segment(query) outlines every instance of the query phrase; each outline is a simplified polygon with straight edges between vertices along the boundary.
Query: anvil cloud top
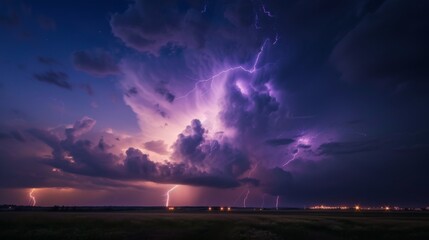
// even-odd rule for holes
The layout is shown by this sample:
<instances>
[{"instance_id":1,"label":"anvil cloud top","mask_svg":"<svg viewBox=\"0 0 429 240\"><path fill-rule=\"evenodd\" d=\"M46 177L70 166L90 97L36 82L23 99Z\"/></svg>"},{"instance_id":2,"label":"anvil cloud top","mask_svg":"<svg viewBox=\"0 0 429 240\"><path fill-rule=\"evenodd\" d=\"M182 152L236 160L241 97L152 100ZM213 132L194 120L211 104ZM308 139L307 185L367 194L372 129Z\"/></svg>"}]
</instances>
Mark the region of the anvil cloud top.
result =
<instances>
[{"instance_id":1,"label":"anvil cloud top","mask_svg":"<svg viewBox=\"0 0 429 240\"><path fill-rule=\"evenodd\" d=\"M258 0L220 1L209 0L193 1L178 0L158 1L0 1L0 75L0 203L39 205L211 205L238 206L307 206L313 204L348 204L421 206L429 204L429 192L425 190L429 181L429 107L429 46L429 1L302 1Z\"/></svg>"}]
</instances>

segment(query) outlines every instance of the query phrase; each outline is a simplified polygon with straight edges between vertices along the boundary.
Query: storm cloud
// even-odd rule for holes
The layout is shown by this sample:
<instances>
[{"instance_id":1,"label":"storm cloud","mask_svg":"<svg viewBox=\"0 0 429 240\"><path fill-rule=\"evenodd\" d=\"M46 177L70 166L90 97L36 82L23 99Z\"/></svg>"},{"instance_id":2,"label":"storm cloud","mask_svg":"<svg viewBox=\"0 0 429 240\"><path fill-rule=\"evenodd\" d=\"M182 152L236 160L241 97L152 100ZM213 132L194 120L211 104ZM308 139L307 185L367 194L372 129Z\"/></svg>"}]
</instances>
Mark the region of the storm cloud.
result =
<instances>
[{"instance_id":1,"label":"storm cloud","mask_svg":"<svg viewBox=\"0 0 429 240\"><path fill-rule=\"evenodd\" d=\"M427 204L428 195L424 190L429 177L427 173L429 103L427 30L429 5L426 1L371 0L341 1L252 1L248 0L190 1L185 0L153 1L134 0L129 2L115 1L98 6L51 2L48 9L41 3L34 3L34 10L44 8L46 13L26 11L13 2L7 3L5 10L0 10L0 30L4 39L1 63L0 152L0 185L4 188L61 187L106 189L149 186L160 200L170 184L181 185L175 198L193 204L235 206L246 196L248 206L260 206L263 198L279 200L282 206L310 206L314 204L364 204L374 206L400 204L412 206ZM45 21L45 31L29 29L41 14L56 16L55 22ZM79 72L69 72L70 67L105 80L88 83L88 76ZM79 88L84 91L61 91L36 82L42 82L65 89ZM79 15L58 14L58 11L83 12ZM23 42L21 36L33 36Z\"/></svg>"},{"instance_id":2,"label":"storm cloud","mask_svg":"<svg viewBox=\"0 0 429 240\"><path fill-rule=\"evenodd\" d=\"M426 44L429 40L428 36L424 33L429 26L429 18L426 13L428 7L428 3L424 1L417 1L413 4L409 4L399 1L387 1L374 12L368 16L344 37L338 44L333 51L332 60L342 75L342 79L353 83L368 82L387 87L395 88L401 84L424 84L425 77L429 74L428 70L429 62L427 56L429 49ZM408 18L404 18L405 15L413 16Z\"/></svg>"},{"instance_id":3,"label":"storm cloud","mask_svg":"<svg viewBox=\"0 0 429 240\"><path fill-rule=\"evenodd\" d=\"M47 164L66 172L87 176L108 178L119 180L143 180L164 183L186 184L198 186L207 186L221 188L238 187L243 181L239 178L249 167L249 162L245 156L227 144L223 144L213 140L207 140L204 135L205 131L198 120L193 120L191 125L179 136L174 148L173 160L162 162L156 162L150 159L148 155L133 147L129 147L126 151L125 158L115 154L107 152L105 147L100 147L100 144L106 145L102 139L97 146L88 140L78 138L92 129L96 120L86 117L78 121L71 127L65 129L65 139L61 139L49 131L37 129L30 130L31 134L52 148L52 158L42 160Z\"/></svg>"}]
</instances>

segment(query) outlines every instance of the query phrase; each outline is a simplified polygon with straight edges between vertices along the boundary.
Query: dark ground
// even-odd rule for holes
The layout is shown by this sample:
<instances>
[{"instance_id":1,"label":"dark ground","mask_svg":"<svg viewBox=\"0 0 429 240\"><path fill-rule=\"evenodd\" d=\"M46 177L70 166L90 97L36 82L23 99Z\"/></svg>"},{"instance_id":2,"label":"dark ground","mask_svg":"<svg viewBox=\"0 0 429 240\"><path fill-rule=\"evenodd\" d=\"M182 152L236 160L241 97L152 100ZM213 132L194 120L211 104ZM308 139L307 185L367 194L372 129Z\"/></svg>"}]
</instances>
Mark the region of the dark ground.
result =
<instances>
[{"instance_id":1,"label":"dark ground","mask_svg":"<svg viewBox=\"0 0 429 240\"><path fill-rule=\"evenodd\" d=\"M104 239L215 239L341 239L420 239L429 240L429 212L363 212L345 211L341 212L313 211L253 212L199 212L167 212L163 211L153 212L24 212L0 212L0 239L4 240L11 239Z\"/></svg>"}]
</instances>

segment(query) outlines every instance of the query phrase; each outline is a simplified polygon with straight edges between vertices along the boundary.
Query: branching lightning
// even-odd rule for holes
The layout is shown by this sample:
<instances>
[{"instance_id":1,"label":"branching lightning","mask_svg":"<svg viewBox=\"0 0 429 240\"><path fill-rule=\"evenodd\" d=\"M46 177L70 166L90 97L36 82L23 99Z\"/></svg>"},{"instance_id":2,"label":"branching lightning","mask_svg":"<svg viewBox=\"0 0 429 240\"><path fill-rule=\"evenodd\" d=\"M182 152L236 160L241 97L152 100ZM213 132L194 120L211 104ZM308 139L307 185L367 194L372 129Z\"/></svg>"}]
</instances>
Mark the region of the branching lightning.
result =
<instances>
[{"instance_id":1,"label":"branching lightning","mask_svg":"<svg viewBox=\"0 0 429 240\"><path fill-rule=\"evenodd\" d=\"M170 192L171 192L179 186L180 185L175 185L175 186L168 190L166 194L166 200L165 207L169 207L170 196Z\"/></svg>"},{"instance_id":2,"label":"branching lightning","mask_svg":"<svg viewBox=\"0 0 429 240\"><path fill-rule=\"evenodd\" d=\"M299 153L299 149L297 149L296 152L293 153L292 158L287 161L287 162L282 165L284 167L288 165L290 163L296 159L296 157Z\"/></svg>"},{"instance_id":3,"label":"branching lightning","mask_svg":"<svg viewBox=\"0 0 429 240\"><path fill-rule=\"evenodd\" d=\"M261 7L264 14L269 17L272 18L276 17L270 12L272 11L267 10L267 9L263 3L261 3ZM259 24L259 19L258 15L256 15L255 22L255 27L256 29L260 29ZM278 41L280 38L277 32L274 39L274 40L272 44L272 45L276 45Z\"/></svg>"},{"instance_id":4,"label":"branching lightning","mask_svg":"<svg viewBox=\"0 0 429 240\"><path fill-rule=\"evenodd\" d=\"M175 97L177 101L188 97L195 92L200 88L201 84L210 83L212 88L214 82L217 78L236 70L241 70L248 73L252 74L259 70L257 65L260 63L260 59L263 53L267 43L270 40L272 45L277 44L280 35L276 34L274 39L267 39L263 42L258 52L257 53L253 63L249 69L249 65L240 65L227 68L220 71L216 73L205 79L196 80L192 89L185 93L184 95ZM233 205L235 205L235 202L240 199L244 194L243 203L243 207L246 208L247 206L247 201L250 194L250 189L249 186L246 190L241 193L239 197L235 200ZM262 10L265 15L271 18L275 17L262 3ZM259 21L259 17L260 17L257 13L255 16L255 28L260 30ZM177 185L172 188L166 193L167 198L165 206L168 207L169 203L169 193L173 191L177 186ZM207 2L202 9L201 13L205 13L207 9ZM255 169L253 169L248 173L248 177L249 177ZM264 197L262 205L264 205L265 197Z\"/></svg>"},{"instance_id":5,"label":"branching lightning","mask_svg":"<svg viewBox=\"0 0 429 240\"><path fill-rule=\"evenodd\" d=\"M193 88L188 92L182 96L177 97L176 100L179 100L187 97L198 89L199 84L207 82L209 82L222 75L230 72L236 70L240 69L251 74L257 71L257 66L259 62L260 57L264 50L264 48L268 40L267 38L263 43L261 47L259 52L257 54L254 62L252 66L253 67L249 69L241 65L229 68L221 71L217 73L206 79L198 80L195 84Z\"/></svg>"},{"instance_id":6,"label":"branching lightning","mask_svg":"<svg viewBox=\"0 0 429 240\"><path fill-rule=\"evenodd\" d=\"M306 137L302 137L298 139L298 142L296 150L293 154L291 159L290 159L285 163L282 166L284 167L288 165L290 163L294 161L299 154L300 152L300 145L309 145L310 143L310 139Z\"/></svg>"},{"instance_id":7,"label":"branching lightning","mask_svg":"<svg viewBox=\"0 0 429 240\"><path fill-rule=\"evenodd\" d=\"M37 202L36 201L36 196L35 198L34 193L36 189L34 188L32 188L29 193L30 202L31 206L35 206Z\"/></svg>"}]
</instances>

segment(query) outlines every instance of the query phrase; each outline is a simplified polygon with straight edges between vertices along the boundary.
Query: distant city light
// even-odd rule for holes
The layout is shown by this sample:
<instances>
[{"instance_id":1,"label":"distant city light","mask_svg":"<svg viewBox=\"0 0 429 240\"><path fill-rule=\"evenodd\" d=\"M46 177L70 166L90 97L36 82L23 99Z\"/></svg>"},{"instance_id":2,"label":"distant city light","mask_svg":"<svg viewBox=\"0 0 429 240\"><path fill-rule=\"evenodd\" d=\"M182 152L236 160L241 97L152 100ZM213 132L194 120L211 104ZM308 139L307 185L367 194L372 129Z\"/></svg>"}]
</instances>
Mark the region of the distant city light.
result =
<instances>
[{"instance_id":1,"label":"distant city light","mask_svg":"<svg viewBox=\"0 0 429 240\"><path fill-rule=\"evenodd\" d=\"M382 211L382 210L387 211L393 211L391 210L397 211L404 210L403 208L396 206L391 206L371 207L363 207L359 205L351 206L342 205L338 206L337 206L318 205L310 207L307 209L316 210L354 210L358 211L363 210Z\"/></svg>"}]
</instances>

